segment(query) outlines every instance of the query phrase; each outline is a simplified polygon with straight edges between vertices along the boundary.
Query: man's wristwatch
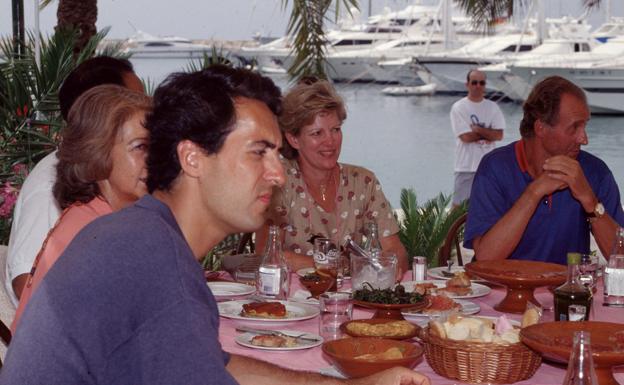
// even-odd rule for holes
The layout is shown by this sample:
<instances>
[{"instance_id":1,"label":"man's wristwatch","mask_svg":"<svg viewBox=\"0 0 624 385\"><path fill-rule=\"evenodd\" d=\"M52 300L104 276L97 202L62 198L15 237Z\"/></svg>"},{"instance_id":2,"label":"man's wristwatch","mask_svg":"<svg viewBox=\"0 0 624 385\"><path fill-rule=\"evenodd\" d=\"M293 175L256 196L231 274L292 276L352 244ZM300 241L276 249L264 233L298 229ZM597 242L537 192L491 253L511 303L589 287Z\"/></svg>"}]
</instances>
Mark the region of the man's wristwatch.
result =
<instances>
[{"instance_id":1,"label":"man's wristwatch","mask_svg":"<svg viewBox=\"0 0 624 385\"><path fill-rule=\"evenodd\" d=\"M589 213L587 213L588 221L591 223L600 218L605 214L605 209L603 204L599 201L598 201L595 206L593 212Z\"/></svg>"}]
</instances>

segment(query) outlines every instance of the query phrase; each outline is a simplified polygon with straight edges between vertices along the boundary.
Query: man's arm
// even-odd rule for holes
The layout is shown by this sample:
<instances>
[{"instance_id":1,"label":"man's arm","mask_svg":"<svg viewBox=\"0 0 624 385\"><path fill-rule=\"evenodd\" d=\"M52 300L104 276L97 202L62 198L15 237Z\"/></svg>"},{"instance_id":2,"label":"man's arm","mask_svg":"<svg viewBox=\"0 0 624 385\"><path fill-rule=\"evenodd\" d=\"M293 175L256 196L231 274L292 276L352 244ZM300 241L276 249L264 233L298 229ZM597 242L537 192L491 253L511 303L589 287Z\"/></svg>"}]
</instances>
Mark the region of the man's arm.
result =
<instances>
[{"instance_id":1,"label":"man's arm","mask_svg":"<svg viewBox=\"0 0 624 385\"><path fill-rule=\"evenodd\" d=\"M371 385L375 384L384 385L431 385L427 377L406 368L398 367L378 373L374 375L356 380L342 380L309 372L300 372L286 369L261 361L252 358L231 354L229 364L225 367L231 375L242 385L276 385L285 384L302 385L306 384L321 385L347 384L360 385Z\"/></svg>"},{"instance_id":2,"label":"man's arm","mask_svg":"<svg viewBox=\"0 0 624 385\"><path fill-rule=\"evenodd\" d=\"M543 169L551 174L553 178L563 181L568 185L574 198L578 200L586 213L592 213L599 201L595 193L587 180L579 163L574 159L564 156L555 156L547 160ZM606 211L603 216L594 220L591 226L591 230L603 255L608 258L615 239L615 235L618 225Z\"/></svg>"},{"instance_id":3,"label":"man's arm","mask_svg":"<svg viewBox=\"0 0 624 385\"><path fill-rule=\"evenodd\" d=\"M496 260L508 258L519 243L534 212L544 196L565 187L565 183L550 177L547 173L544 173L529 185L518 199L513 205L484 235L474 238L473 243L475 254L478 260Z\"/></svg>"},{"instance_id":4,"label":"man's arm","mask_svg":"<svg viewBox=\"0 0 624 385\"><path fill-rule=\"evenodd\" d=\"M499 129L493 128L482 127L478 125L472 125L473 132L479 135L483 139L490 141L498 141L502 140L503 136L503 129Z\"/></svg>"},{"instance_id":5,"label":"man's arm","mask_svg":"<svg viewBox=\"0 0 624 385\"><path fill-rule=\"evenodd\" d=\"M28 279L29 273L24 273L15 277L12 281L12 287L17 298L20 299L24 288L26 284Z\"/></svg>"}]
</instances>

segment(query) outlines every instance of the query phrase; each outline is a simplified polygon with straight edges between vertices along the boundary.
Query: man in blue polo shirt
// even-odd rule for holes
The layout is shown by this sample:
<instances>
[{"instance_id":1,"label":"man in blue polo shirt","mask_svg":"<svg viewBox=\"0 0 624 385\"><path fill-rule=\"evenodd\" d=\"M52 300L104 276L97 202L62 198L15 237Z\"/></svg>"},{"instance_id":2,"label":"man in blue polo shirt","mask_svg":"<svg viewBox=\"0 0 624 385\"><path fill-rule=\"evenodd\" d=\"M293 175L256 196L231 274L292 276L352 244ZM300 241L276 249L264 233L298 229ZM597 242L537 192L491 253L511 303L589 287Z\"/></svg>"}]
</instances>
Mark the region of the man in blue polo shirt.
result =
<instances>
[{"instance_id":1,"label":"man in blue polo shirt","mask_svg":"<svg viewBox=\"0 0 624 385\"><path fill-rule=\"evenodd\" d=\"M484 157L477 171L473 185L465 235L465 247L474 248L478 260L515 259L537 260L565 264L567 252L589 252L589 233L592 232L603 255L608 255L613 244L617 227L624 225L624 220L619 191L611 172L602 160L580 149L588 143L586 124L590 117L585 94L580 88L562 77L554 76L545 79L536 85L523 106L524 115L520 124L521 140L495 150Z\"/></svg>"}]
</instances>

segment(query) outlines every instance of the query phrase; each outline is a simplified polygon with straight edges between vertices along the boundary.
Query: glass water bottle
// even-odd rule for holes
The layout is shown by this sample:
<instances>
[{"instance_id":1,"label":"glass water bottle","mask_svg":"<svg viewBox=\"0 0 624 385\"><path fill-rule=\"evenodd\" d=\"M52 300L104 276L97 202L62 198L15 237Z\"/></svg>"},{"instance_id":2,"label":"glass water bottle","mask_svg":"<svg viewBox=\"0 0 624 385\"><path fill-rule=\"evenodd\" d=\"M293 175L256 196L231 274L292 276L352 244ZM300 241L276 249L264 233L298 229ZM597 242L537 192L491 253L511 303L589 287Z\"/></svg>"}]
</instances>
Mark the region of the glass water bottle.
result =
<instances>
[{"instance_id":1,"label":"glass water bottle","mask_svg":"<svg viewBox=\"0 0 624 385\"><path fill-rule=\"evenodd\" d=\"M283 253L281 247L281 243L279 237L279 227L270 225L267 243L256 278L256 287L259 295L273 299L282 300L287 300L289 293L289 286L290 280L288 267Z\"/></svg>"},{"instance_id":2,"label":"glass water bottle","mask_svg":"<svg viewBox=\"0 0 624 385\"><path fill-rule=\"evenodd\" d=\"M566 375L563 382L563 385L598 385L597 377L595 372L590 342L590 333L586 331L578 331L574 334L572 354L569 361Z\"/></svg>"}]
</instances>

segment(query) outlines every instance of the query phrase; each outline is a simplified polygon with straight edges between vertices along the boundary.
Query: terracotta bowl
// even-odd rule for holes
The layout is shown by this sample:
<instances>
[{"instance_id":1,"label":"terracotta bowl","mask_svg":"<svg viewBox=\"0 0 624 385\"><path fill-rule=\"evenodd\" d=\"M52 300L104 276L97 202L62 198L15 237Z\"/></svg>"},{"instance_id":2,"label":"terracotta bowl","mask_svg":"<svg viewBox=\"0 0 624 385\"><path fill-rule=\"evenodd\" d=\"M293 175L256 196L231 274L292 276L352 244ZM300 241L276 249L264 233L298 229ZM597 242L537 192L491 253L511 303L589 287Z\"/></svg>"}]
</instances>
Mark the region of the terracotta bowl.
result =
<instances>
[{"instance_id":1,"label":"terracotta bowl","mask_svg":"<svg viewBox=\"0 0 624 385\"><path fill-rule=\"evenodd\" d=\"M406 334L398 335L371 336L365 334L361 334L351 331L347 327L347 325L354 322L363 323L374 325L383 324L391 322L395 322L398 320L378 318L374 318L372 319L363 319L348 321L344 323L340 326L341 331L346 334L352 337L369 338L383 338L397 340L405 340L410 339L414 337L419 334L420 326L412 324L413 328L411 332Z\"/></svg>"},{"instance_id":2,"label":"terracotta bowl","mask_svg":"<svg viewBox=\"0 0 624 385\"><path fill-rule=\"evenodd\" d=\"M400 341L386 339L372 338L344 338L323 343L322 349L329 362L336 367L348 378L358 378L363 377L397 366L402 366L408 368L412 368L422 359L423 349L418 345ZM376 354L384 352L393 347L396 347L401 350L404 358L391 360L369 360L355 359L355 357L367 354Z\"/></svg>"},{"instance_id":3,"label":"terracotta bowl","mask_svg":"<svg viewBox=\"0 0 624 385\"><path fill-rule=\"evenodd\" d=\"M567 267L562 265L535 261L515 260L498 260L496 261L477 261L465 265L465 270L472 275L479 276L487 281L503 285L507 288L506 297L493 308L501 312L522 314L526 309L527 301L541 306L534 296L534 289L543 286L558 286L564 283L567 277Z\"/></svg>"},{"instance_id":4,"label":"terracotta bowl","mask_svg":"<svg viewBox=\"0 0 624 385\"><path fill-rule=\"evenodd\" d=\"M362 301L354 300L354 304L363 307L374 309L376 309L373 319L379 318L384 319L403 320L404 318L401 312L405 309L412 309L415 311L421 310L427 306L427 302L424 300L418 303L414 304L384 304Z\"/></svg>"},{"instance_id":5,"label":"terracotta bowl","mask_svg":"<svg viewBox=\"0 0 624 385\"><path fill-rule=\"evenodd\" d=\"M611 370L612 366L624 365L624 324L592 321L582 322L561 322L540 323L521 329L520 335L522 342L542 354L545 359L563 363L568 362L572 350L574 331L589 331L594 363L600 385L617 385Z\"/></svg>"},{"instance_id":6,"label":"terracotta bowl","mask_svg":"<svg viewBox=\"0 0 624 385\"><path fill-rule=\"evenodd\" d=\"M303 277L299 277L301 284L310 292L313 297L318 299L319 295L324 293L330 290L336 281L334 278L326 276L315 274L309 274ZM314 276L316 278L311 279L310 276Z\"/></svg>"}]
</instances>

